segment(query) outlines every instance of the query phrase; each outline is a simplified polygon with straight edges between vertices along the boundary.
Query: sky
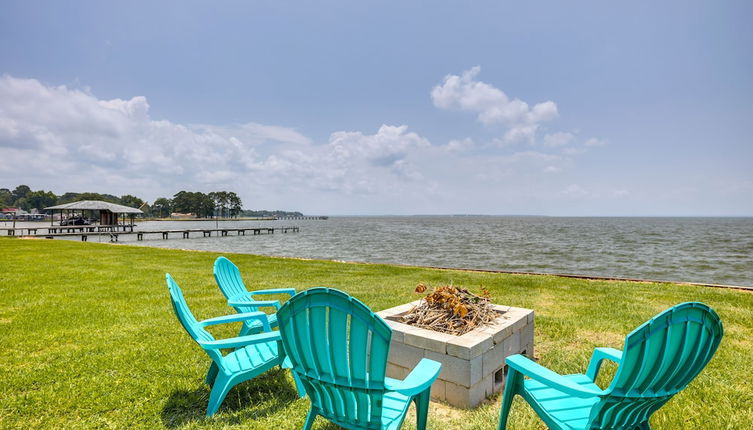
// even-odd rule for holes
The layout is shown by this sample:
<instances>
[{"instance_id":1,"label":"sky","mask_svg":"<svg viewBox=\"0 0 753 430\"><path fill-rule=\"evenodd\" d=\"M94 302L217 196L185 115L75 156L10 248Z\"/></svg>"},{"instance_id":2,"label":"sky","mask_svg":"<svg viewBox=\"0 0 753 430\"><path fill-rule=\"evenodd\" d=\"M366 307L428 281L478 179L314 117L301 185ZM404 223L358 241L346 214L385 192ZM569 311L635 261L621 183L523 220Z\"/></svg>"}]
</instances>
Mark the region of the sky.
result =
<instances>
[{"instance_id":1,"label":"sky","mask_svg":"<svg viewBox=\"0 0 753 430\"><path fill-rule=\"evenodd\" d=\"M297 2L257 1L67 2L6 0L0 3L0 188L23 184L61 194L69 191L135 195L150 202L182 191L234 191L249 209L299 210L307 214L529 214L559 216L753 216L753 1L520 2L337 1Z\"/></svg>"}]
</instances>

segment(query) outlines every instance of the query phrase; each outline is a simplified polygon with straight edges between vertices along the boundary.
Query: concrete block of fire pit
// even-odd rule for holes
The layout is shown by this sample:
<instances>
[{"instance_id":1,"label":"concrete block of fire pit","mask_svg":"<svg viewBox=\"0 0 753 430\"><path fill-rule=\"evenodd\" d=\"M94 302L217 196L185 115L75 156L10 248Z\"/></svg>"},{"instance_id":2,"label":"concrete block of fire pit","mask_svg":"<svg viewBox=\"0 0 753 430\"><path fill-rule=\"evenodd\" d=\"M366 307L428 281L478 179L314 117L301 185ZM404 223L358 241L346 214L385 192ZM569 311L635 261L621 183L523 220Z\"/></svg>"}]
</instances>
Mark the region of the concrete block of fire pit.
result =
<instances>
[{"instance_id":1,"label":"concrete block of fire pit","mask_svg":"<svg viewBox=\"0 0 753 430\"><path fill-rule=\"evenodd\" d=\"M506 372L504 360L507 356L520 353L533 357L534 310L498 305L492 305L499 315L492 324L480 327L460 336L451 335L408 325L401 322L401 318L421 301L416 301L378 312L393 329L393 336L388 361L387 376L402 380L423 357L442 363L442 369L438 378L432 387L431 398L457 407L470 408L477 406L488 396L503 391Z\"/></svg>"}]
</instances>

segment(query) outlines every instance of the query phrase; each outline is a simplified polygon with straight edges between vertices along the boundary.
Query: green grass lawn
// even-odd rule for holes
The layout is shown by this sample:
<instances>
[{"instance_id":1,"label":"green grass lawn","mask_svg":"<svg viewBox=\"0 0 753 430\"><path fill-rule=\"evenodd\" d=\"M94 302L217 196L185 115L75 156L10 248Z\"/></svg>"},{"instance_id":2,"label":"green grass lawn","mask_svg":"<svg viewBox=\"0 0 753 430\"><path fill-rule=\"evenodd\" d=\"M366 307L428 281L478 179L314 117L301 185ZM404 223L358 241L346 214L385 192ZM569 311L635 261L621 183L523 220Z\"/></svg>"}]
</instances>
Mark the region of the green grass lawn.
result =
<instances>
[{"instance_id":1,"label":"green grass lawn","mask_svg":"<svg viewBox=\"0 0 753 430\"><path fill-rule=\"evenodd\" d=\"M204 419L209 390L202 382L210 360L179 326L170 305L163 274L170 272L183 289L189 304L199 319L232 313L214 283L211 266L218 253L185 251L64 241L0 238L0 428L213 428L296 429L302 426L310 402L297 398L288 372L274 371L233 388L216 416ZM251 288L331 286L348 292L378 311L418 298L413 289L418 282L433 284L449 283L476 289L482 284L491 291L495 302L536 310L535 349L540 363L560 373L584 372L594 346L621 347L626 333L667 307L686 301L703 301L716 309L725 324L725 337L717 354L698 378L651 418L654 429L750 429L753 425L753 294L741 291L678 285L568 279L551 276L513 275L225 254L238 265ZM433 429L495 429L498 421L499 397L469 412L432 402L429 425ZM545 428L522 400L515 400L509 429L541 429ZM214 332L220 336L234 336L237 325ZM335 429L320 418L314 428ZM404 428L414 429L413 408Z\"/></svg>"}]
</instances>

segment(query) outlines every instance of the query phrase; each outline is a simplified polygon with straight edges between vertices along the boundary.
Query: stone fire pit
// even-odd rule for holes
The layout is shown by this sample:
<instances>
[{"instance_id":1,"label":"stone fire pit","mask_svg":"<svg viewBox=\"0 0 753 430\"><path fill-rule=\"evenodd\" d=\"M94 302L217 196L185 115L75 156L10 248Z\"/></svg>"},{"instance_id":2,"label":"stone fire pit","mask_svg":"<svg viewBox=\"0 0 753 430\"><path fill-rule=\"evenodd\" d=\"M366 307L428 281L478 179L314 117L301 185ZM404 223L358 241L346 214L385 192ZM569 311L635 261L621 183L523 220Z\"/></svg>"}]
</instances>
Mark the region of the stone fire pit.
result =
<instances>
[{"instance_id":1,"label":"stone fire pit","mask_svg":"<svg viewBox=\"0 0 753 430\"><path fill-rule=\"evenodd\" d=\"M421 301L416 301L378 312L394 331L388 359L387 376L398 379L404 379L421 358L427 358L443 363L439 377L432 386L431 397L457 407L466 408L475 407L491 394L502 391L505 382L506 372L505 360L507 356L521 353L533 358L534 310L497 305L492 305L500 315L494 324L477 328L461 336L457 336L424 329L401 323L399 319Z\"/></svg>"}]
</instances>

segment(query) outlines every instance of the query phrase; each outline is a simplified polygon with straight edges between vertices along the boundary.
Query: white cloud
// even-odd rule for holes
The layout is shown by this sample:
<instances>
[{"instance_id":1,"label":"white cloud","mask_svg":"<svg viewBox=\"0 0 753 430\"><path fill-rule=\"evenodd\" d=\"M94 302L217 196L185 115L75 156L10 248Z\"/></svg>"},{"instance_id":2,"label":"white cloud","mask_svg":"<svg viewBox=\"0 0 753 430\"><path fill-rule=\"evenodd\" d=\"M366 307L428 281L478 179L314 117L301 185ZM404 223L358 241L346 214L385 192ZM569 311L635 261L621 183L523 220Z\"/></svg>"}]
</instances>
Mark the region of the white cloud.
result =
<instances>
[{"instance_id":1,"label":"white cloud","mask_svg":"<svg viewBox=\"0 0 753 430\"><path fill-rule=\"evenodd\" d=\"M145 97L138 96L127 100L100 100L88 92L63 86L47 86L34 79L20 79L5 75L0 78L0 150L4 159L13 161L3 165L2 179L6 183L15 183L31 173L57 178L54 183L67 187L58 191L71 191L95 188L103 192L116 192L112 186L125 192L136 183L149 183L160 192L174 192L193 183L210 184L229 180L243 171L243 167L254 162L256 156L254 146L272 140L287 142L307 143L308 139L288 128L250 124L225 128L175 124L168 121L154 121L149 118L149 105Z\"/></svg>"},{"instance_id":2,"label":"white cloud","mask_svg":"<svg viewBox=\"0 0 753 430\"><path fill-rule=\"evenodd\" d=\"M0 118L0 140L6 140L11 141L18 136L19 131L16 123L13 119L7 118Z\"/></svg>"},{"instance_id":3,"label":"white cloud","mask_svg":"<svg viewBox=\"0 0 753 430\"><path fill-rule=\"evenodd\" d=\"M459 140L450 140L447 145L443 148L448 152L453 153L461 153L466 152L472 149L475 145L471 138L466 138Z\"/></svg>"},{"instance_id":4,"label":"white cloud","mask_svg":"<svg viewBox=\"0 0 753 430\"><path fill-rule=\"evenodd\" d=\"M5 75L0 78L0 182L12 187L28 180L31 171L48 187L55 183L57 192L90 190L118 194L141 194L147 200L164 195L169 196L184 188L207 192L216 189L234 190L244 195L263 189L270 193L288 192L293 187L302 190L329 191L348 194L394 192L410 182L422 181L424 177L415 164L421 160L420 153L431 148L430 142L405 126L382 125L373 135L357 131L339 131L332 133L327 143L317 144L291 128L254 123L225 126L202 124L179 124L164 120L157 121L149 118L149 104L145 97L139 96L129 99L100 100L88 91L62 86L47 86L34 79L20 79Z\"/></svg>"},{"instance_id":5,"label":"white cloud","mask_svg":"<svg viewBox=\"0 0 753 430\"><path fill-rule=\"evenodd\" d=\"M498 123L513 126L542 122L556 118L558 114L556 104L550 101L537 104L530 108L527 103L519 99L510 99L504 92L487 83L476 80L476 77L480 71L480 66L475 66L459 75L450 75L446 76L443 83L434 87L430 93L435 106L444 109L458 109L478 113L478 120L487 125Z\"/></svg>"},{"instance_id":6,"label":"white cloud","mask_svg":"<svg viewBox=\"0 0 753 430\"><path fill-rule=\"evenodd\" d=\"M502 145L515 144L519 143L534 144L536 139L536 135L538 128L538 124L532 124L530 125L515 126L506 131L502 139L498 140Z\"/></svg>"},{"instance_id":7,"label":"white cloud","mask_svg":"<svg viewBox=\"0 0 753 430\"><path fill-rule=\"evenodd\" d=\"M341 131L332 133L329 140L329 146L338 159L350 159L357 158L364 159L377 166L389 166L404 158L409 149L431 146L429 141L414 133L406 133L407 126L394 126L382 125L375 135L365 135L361 132L349 132Z\"/></svg>"},{"instance_id":8,"label":"white cloud","mask_svg":"<svg viewBox=\"0 0 753 430\"><path fill-rule=\"evenodd\" d=\"M531 106L526 102L516 98L512 99L501 90L492 85L477 79L480 72L480 66L476 66L457 75L447 75L441 84L435 86L431 92L432 103L440 109L465 111L477 114L477 120L487 126L500 125L504 127L502 135L491 139L492 144L499 147L518 144L537 145L538 135L544 122L551 121L559 116L557 105L552 101L547 101ZM574 155L585 150L567 146L575 141L577 130L573 132L556 131L545 134L540 144L552 148L560 148L563 153ZM608 142L592 137L585 142L583 146L602 146ZM458 146L454 143L453 148Z\"/></svg>"},{"instance_id":9,"label":"white cloud","mask_svg":"<svg viewBox=\"0 0 753 430\"><path fill-rule=\"evenodd\" d=\"M382 125L375 135L366 135L361 132L352 132L340 131L332 133L320 161L335 171L341 172L338 179L358 177L360 183L378 183L377 177L384 177L382 172L386 170L403 179L416 180L422 176L417 172L408 158L409 154L431 147L430 141L412 132L407 132L407 126L396 126ZM351 191L346 184L346 190ZM373 190L374 186L368 189Z\"/></svg>"},{"instance_id":10,"label":"white cloud","mask_svg":"<svg viewBox=\"0 0 753 430\"><path fill-rule=\"evenodd\" d=\"M481 67L476 66L458 75L447 75L441 85L434 86L431 92L432 101L436 107L443 109L454 109L476 113L479 121L486 125L500 124L508 128L502 139L497 140L498 144L527 143L533 143L540 123L554 119L559 115L555 102L547 101L536 104L531 108L526 102L516 98L512 100L501 90L491 85L476 79Z\"/></svg>"},{"instance_id":11,"label":"white cloud","mask_svg":"<svg viewBox=\"0 0 753 430\"><path fill-rule=\"evenodd\" d=\"M234 139L239 142L243 141L250 142L265 142L272 141L282 143L290 143L300 145L307 145L312 143L310 139L290 128L254 123L247 123L232 127L224 127L209 125L196 125L192 128L210 131L229 139Z\"/></svg>"},{"instance_id":12,"label":"white cloud","mask_svg":"<svg viewBox=\"0 0 753 430\"><path fill-rule=\"evenodd\" d=\"M555 147L559 147L567 145L575 139L575 135L573 133L565 132L557 132L550 134L546 134L543 139L544 146Z\"/></svg>"},{"instance_id":13,"label":"white cloud","mask_svg":"<svg viewBox=\"0 0 753 430\"><path fill-rule=\"evenodd\" d=\"M0 75L0 186L15 186L24 182L36 189L53 187L53 192L88 191L137 195L149 201L184 189L207 192L222 189L238 192L247 207L293 209L334 213L439 212L489 210L505 201L505 212L536 196L527 194L547 175L572 168L572 160L561 151L553 155L549 146L541 145L538 151L507 151L499 146L479 143L468 137L437 146L405 125L383 125L372 131L334 131L325 142L316 142L292 128L251 122L236 125L184 124L150 118L148 98L141 96L103 101L86 89L46 85L34 79L21 79ZM500 143L534 140L541 121L556 112L554 105L541 104L529 109L523 102L506 100L519 113L512 115L505 135L499 137ZM485 97L478 88L486 89L491 100L500 100L501 91L482 83L476 83L477 99ZM501 106L490 104L483 118L494 118ZM567 134L552 132L545 139L567 140ZM559 195L559 183L548 190L548 195ZM462 106L477 106L468 98ZM439 97L437 103L449 100Z\"/></svg>"}]
</instances>

